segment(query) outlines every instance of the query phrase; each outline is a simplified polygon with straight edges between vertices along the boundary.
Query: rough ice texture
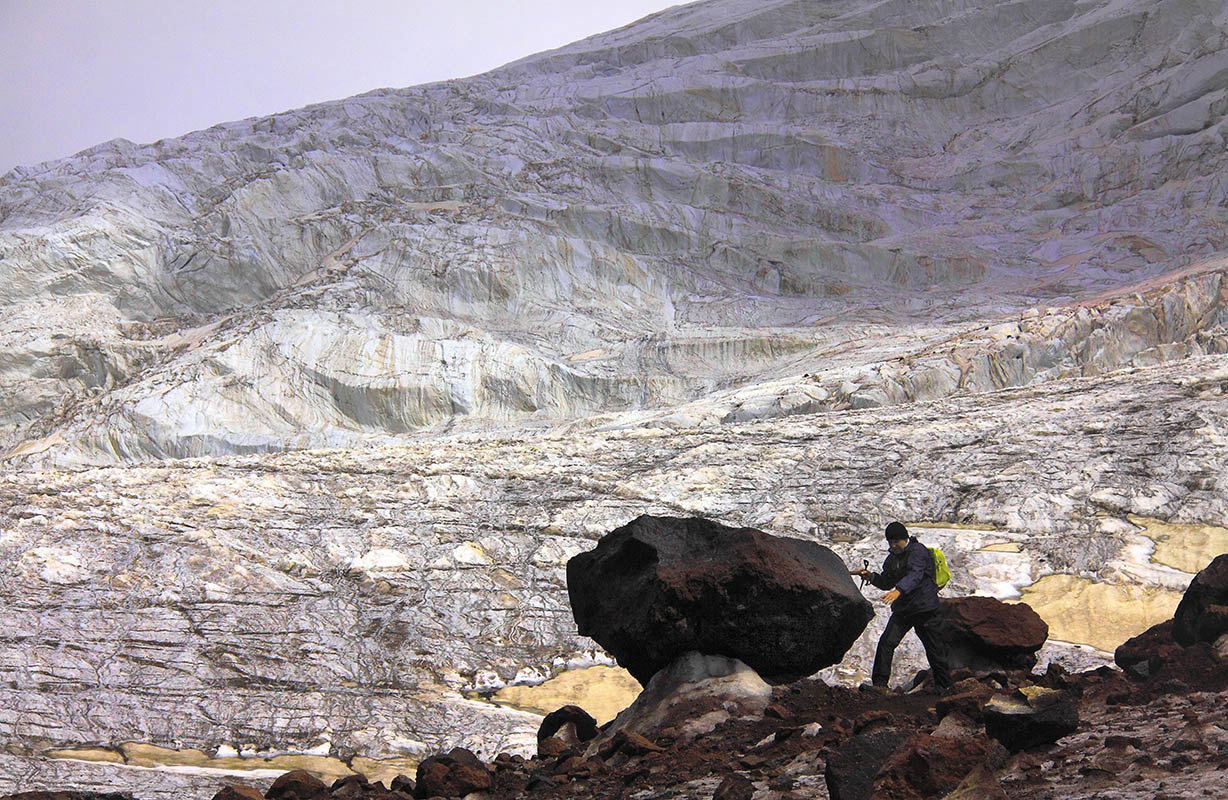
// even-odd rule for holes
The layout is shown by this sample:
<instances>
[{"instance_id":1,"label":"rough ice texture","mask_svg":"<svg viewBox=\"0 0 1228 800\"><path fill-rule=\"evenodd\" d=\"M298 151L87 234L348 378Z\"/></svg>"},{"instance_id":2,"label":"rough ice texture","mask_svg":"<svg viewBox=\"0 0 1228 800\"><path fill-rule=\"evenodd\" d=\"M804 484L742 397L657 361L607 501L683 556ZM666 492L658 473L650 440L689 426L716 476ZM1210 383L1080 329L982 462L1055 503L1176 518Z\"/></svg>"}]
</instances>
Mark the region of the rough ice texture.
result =
<instances>
[{"instance_id":1,"label":"rough ice texture","mask_svg":"<svg viewBox=\"0 0 1228 800\"><path fill-rule=\"evenodd\" d=\"M615 412L652 411L680 422L741 420L932 399L1228 350L1222 284L1228 175L1223 116L1228 100L1224 7L1199 0L1011 3L712 0L661 12L637 24L465 80L373 93L139 146L118 139L64 160L15 170L0 180L0 446L26 444L42 461L67 462L240 453L345 443L453 424L556 422Z\"/></svg>"},{"instance_id":2,"label":"rough ice texture","mask_svg":"<svg viewBox=\"0 0 1228 800\"><path fill-rule=\"evenodd\" d=\"M1056 572L1147 586L1174 580L1131 542L1129 515L1224 526L1228 519L1226 170L1228 9L1212 0L885 0L709 0L466 80L375 93L139 146L121 140L0 177L0 584L8 646L0 649L0 789L122 787L143 798L190 797L197 780L173 771L46 759L47 749L145 742L205 750L324 750L383 758L466 745L485 753L532 746L538 718L464 697L483 674L516 675L593 648L573 630L562 573L565 560L641 513L702 516L829 544L851 567L880 556L885 519L956 524L938 540L954 568L948 596ZM867 665L882 620L876 620L841 665L850 681ZM1018 554L980 550L1002 539L1020 544ZM900 666L921 660L909 640Z\"/></svg>"}]
</instances>

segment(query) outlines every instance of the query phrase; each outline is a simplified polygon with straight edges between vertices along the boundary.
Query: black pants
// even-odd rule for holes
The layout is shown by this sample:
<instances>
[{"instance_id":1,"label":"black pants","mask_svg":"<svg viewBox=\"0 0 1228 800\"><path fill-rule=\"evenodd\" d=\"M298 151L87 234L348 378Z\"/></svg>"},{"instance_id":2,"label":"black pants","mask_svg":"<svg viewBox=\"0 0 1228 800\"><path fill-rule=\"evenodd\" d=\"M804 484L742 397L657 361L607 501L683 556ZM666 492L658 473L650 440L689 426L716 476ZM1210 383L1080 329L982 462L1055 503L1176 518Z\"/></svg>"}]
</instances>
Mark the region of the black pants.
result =
<instances>
[{"instance_id":1,"label":"black pants","mask_svg":"<svg viewBox=\"0 0 1228 800\"><path fill-rule=\"evenodd\" d=\"M878 643L872 673L873 685L886 686L889 680L894 652L904 636L910 629L914 629L923 646L932 671L935 684L942 689L951 687L951 679L946 646L937 629L936 610L907 616L892 613Z\"/></svg>"}]
</instances>

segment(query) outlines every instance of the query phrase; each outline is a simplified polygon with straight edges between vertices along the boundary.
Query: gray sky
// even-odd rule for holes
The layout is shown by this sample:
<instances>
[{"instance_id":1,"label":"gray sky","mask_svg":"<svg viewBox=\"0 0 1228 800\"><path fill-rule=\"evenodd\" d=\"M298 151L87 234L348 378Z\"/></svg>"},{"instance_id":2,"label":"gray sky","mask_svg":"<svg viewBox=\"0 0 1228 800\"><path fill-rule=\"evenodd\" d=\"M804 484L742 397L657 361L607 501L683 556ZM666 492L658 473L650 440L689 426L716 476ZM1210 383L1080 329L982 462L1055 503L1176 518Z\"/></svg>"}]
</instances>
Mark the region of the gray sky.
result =
<instances>
[{"instance_id":1,"label":"gray sky","mask_svg":"<svg viewBox=\"0 0 1228 800\"><path fill-rule=\"evenodd\" d=\"M0 0L0 175L14 167L62 157L115 137L146 143L248 116L267 114L389 86L402 87L473 74L622 25L684 0L515 0L206 0Z\"/></svg>"}]
</instances>

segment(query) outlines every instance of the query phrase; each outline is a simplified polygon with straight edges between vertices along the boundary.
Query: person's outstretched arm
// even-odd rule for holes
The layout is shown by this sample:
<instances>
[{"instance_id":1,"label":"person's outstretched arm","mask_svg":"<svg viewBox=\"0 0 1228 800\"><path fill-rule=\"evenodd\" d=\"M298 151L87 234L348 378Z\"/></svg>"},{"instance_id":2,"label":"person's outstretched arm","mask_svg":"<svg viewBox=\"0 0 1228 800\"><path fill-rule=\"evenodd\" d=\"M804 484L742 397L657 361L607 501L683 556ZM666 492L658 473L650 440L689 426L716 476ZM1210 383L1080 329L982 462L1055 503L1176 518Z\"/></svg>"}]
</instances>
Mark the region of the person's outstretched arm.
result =
<instances>
[{"instance_id":1,"label":"person's outstretched arm","mask_svg":"<svg viewBox=\"0 0 1228 800\"><path fill-rule=\"evenodd\" d=\"M877 588L884 590L893 589L893 582L884 577L887 569L887 565L890 561L890 555L884 561L883 568L883 572L870 572L867 577L870 583Z\"/></svg>"}]
</instances>

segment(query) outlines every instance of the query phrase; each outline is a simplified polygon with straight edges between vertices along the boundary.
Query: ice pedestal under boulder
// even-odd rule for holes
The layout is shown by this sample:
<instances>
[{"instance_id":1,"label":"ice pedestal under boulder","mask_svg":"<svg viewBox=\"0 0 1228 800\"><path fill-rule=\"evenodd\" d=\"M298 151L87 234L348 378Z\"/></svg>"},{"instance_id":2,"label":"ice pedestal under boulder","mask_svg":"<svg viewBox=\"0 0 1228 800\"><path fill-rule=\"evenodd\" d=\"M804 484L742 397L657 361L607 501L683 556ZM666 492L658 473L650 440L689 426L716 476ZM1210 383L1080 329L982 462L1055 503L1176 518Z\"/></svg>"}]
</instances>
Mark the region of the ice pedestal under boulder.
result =
<instances>
[{"instance_id":1,"label":"ice pedestal under boulder","mask_svg":"<svg viewBox=\"0 0 1228 800\"><path fill-rule=\"evenodd\" d=\"M790 682L839 661L859 636L874 613L847 573L846 565L829 549L814 542L773 536L751 528L732 528L704 519L642 516L602 538L595 549L573 557L567 564L568 594L579 632L596 640L644 685L663 667L690 651L737 658L771 682Z\"/></svg>"},{"instance_id":2,"label":"ice pedestal under boulder","mask_svg":"<svg viewBox=\"0 0 1228 800\"><path fill-rule=\"evenodd\" d=\"M655 674L636 700L613 720L589 746L589 754L600 753L619 733L639 735L651 740L661 735L676 739L690 740L709 732L731 718L760 716L772 700L771 686L749 667L736 659L692 652L686 654Z\"/></svg>"}]
</instances>

